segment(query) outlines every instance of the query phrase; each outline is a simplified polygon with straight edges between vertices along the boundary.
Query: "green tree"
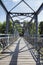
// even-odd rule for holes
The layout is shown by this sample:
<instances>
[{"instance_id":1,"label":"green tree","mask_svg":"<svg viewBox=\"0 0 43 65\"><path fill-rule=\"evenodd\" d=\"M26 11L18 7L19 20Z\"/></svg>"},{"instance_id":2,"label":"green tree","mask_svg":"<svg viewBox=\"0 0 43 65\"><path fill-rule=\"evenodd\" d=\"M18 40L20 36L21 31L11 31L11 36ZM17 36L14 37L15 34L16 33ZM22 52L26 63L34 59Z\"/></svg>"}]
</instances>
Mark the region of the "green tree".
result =
<instances>
[{"instance_id":1,"label":"green tree","mask_svg":"<svg viewBox=\"0 0 43 65\"><path fill-rule=\"evenodd\" d=\"M35 34L36 32L36 26L35 22L30 22L30 26L29 24L30 28L29 31L30 29L30 34Z\"/></svg>"},{"instance_id":2,"label":"green tree","mask_svg":"<svg viewBox=\"0 0 43 65\"><path fill-rule=\"evenodd\" d=\"M4 21L2 25L2 29L1 27L2 30L1 33L5 33L6 27L6 22Z\"/></svg>"},{"instance_id":3,"label":"green tree","mask_svg":"<svg viewBox=\"0 0 43 65\"><path fill-rule=\"evenodd\" d=\"M2 31L2 23L0 21L0 34Z\"/></svg>"},{"instance_id":4,"label":"green tree","mask_svg":"<svg viewBox=\"0 0 43 65\"><path fill-rule=\"evenodd\" d=\"M2 22L4 23L0 23L0 33L3 33L3 35L6 31L6 21ZM12 21L10 21L9 24L9 33L12 34L13 26L12 25Z\"/></svg>"},{"instance_id":5,"label":"green tree","mask_svg":"<svg viewBox=\"0 0 43 65\"><path fill-rule=\"evenodd\" d=\"M13 32L13 25L11 24L13 24L11 20L9 23L9 34L12 34Z\"/></svg>"},{"instance_id":6,"label":"green tree","mask_svg":"<svg viewBox=\"0 0 43 65\"><path fill-rule=\"evenodd\" d=\"M14 23L15 23L15 27L18 31L21 36L22 34L22 28L20 24L19 20L15 20Z\"/></svg>"},{"instance_id":7,"label":"green tree","mask_svg":"<svg viewBox=\"0 0 43 65\"><path fill-rule=\"evenodd\" d=\"M40 21L39 28L39 34L43 34L43 20L41 23Z\"/></svg>"},{"instance_id":8,"label":"green tree","mask_svg":"<svg viewBox=\"0 0 43 65\"><path fill-rule=\"evenodd\" d=\"M35 34L36 30L35 22L24 21L24 25L23 28L24 26L24 31L28 28L29 35L30 34Z\"/></svg>"}]
</instances>

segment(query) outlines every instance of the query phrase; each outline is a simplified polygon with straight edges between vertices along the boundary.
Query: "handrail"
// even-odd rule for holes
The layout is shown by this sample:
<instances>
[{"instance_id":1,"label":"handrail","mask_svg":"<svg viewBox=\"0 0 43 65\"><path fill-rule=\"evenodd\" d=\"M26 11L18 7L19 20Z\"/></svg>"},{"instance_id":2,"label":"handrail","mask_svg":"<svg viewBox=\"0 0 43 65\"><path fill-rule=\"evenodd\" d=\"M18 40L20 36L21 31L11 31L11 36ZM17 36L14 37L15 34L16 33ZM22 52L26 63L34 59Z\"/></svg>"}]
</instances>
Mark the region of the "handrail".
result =
<instances>
[{"instance_id":1,"label":"handrail","mask_svg":"<svg viewBox=\"0 0 43 65\"><path fill-rule=\"evenodd\" d=\"M14 36L13 34L0 34L0 47L2 47L1 49L3 50L10 45L13 44L14 41L17 40L18 36ZM1 46L1 45L2 45L3 46Z\"/></svg>"},{"instance_id":2,"label":"handrail","mask_svg":"<svg viewBox=\"0 0 43 65\"><path fill-rule=\"evenodd\" d=\"M25 34L24 38L29 42L30 45L31 43L32 47L34 47L33 51L31 48L31 50L37 58L36 57L37 61L36 64L37 62L41 64L42 64L43 60L42 61L43 55L43 34L40 35L37 35L37 42L36 39L36 35L34 36L35 35L30 35L26 36ZM35 52L34 50L35 48ZM37 50L37 54L36 52Z\"/></svg>"}]
</instances>

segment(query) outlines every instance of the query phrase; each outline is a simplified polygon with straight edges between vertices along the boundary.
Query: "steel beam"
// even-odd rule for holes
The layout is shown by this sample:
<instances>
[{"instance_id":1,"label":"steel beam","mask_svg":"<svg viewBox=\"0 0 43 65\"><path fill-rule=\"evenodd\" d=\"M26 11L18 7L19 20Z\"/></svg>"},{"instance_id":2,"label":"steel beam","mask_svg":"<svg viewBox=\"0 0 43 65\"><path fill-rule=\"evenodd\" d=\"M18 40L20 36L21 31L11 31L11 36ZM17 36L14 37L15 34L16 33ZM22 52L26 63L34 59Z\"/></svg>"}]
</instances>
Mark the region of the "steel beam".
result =
<instances>
[{"instance_id":1,"label":"steel beam","mask_svg":"<svg viewBox=\"0 0 43 65\"><path fill-rule=\"evenodd\" d=\"M13 28L13 35L14 33L14 22L11 16L10 15L10 19L11 19L13 23L12 22Z\"/></svg>"},{"instance_id":2,"label":"steel beam","mask_svg":"<svg viewBox=\"0 0 43 65\"><path fill-rule=\"evenodd\" d=\"M20 2L13 7L10 11L11 11L19 5L22 1L22 0Z\"/></svg>"},{"instance_id":3,"label":"steel beam","mask_svg":"<svg viewBox=\"0 0 43 65\"><path fill-rule=\"evenodd\" d=\"M31 16L35 14L36 13L20 13L14 12L10 12L8 13L12 14L12 19L13 17L24 16L32 18Z\"/></svg>"},{"instance_id":4,"label":"steel beam","mask_svg":"<svg viewBox=\"0 0 43 65\"><path fill-rule=\"evenodd\" d=\"M34 20L34 15L31 20L28 22L32 22L33 18Z\"/></svg>"},{"instance_id":5,"label":"steel beam","mask_svg":"<svg viewBox=\"0 0 43 65\"><path fill-rule=\"evenodd\" d=\"M12 15L12 18L17 17L19 18L18 16L22 16L22 15ZM32 18L32 15L23 15L23 16L26 16L25 18L29 17ZM22 18L21 18L22 19ZM24 19L24 18L23 18Z\"/></svg>"},{"instance_id":6,"label":"steel beam","mask_svg":"<svg viewBox=\"0 0 43 65\"><path fill-rule=\"evenodd\" d=\"M22 2L24 2L31 10L35 12L30 6L31 5L27 4L24 0L22 0L9 11L11 11L15 8Z\"/></svg>"},{"instance_id":7,"label":"steel beam","mask_svg":"<svg viewBox=\"0 0 43 65\"><path fill-rule=\"evenodd\" d=\"M43 9L43 2L37 11L36 10L37 16Z\"/></svg>"},{"instance_id":8,"label":"steel beam","mask_svg":"<svg viewBox=\"0 0 43 65\"><path fill-rule=\"evenodd\" d=\"M10 18L12 21L13 23L13 20L11 16L10 17Z\"/></svg>"},{"instance_id":9,"label":"steel beam","mask_svg":"<svg viewBox=\"0 0 43 65\"><path fill-rule=\"evenodd\" d=\"M3 8L6 12L7 14L8 12L8 11L2 1L3 0L0 0L0 3Z\"/></svg>"},{"instance_id":10,"label":"steel beam","mask_svg":"<svg viewBox=\"0 0 43 65\"><path fill-rule=\"evenodd\" d=\"M10 20L8 19L11 19L13 23L12 22L13 27L12 31L13 29L13 35L14 33L14 22L12 18L9 14L9 12L6 16L6 34L8 34L9 30L9 24Z\"/></svg>"},{"instance_id":11,"label":"steel beam","mask_svg":"<svg viewBox=\"0 0 43 65\"><path fill-rule=\"evenodd\" d=\"M20 13L16 12L9 12L9 14L19 14L20 15L31 14L32 14L33 16L34 12L24 13L18 12Z\"/></svg>"},{"instance_id":12,"label":"steel beam","mask_svg":"<svg viewBox=\"0 0 43 65\"><path fill-rule=\"evenodd\" d=\"M6 34L8 34L9 30L9 14L7 12L6 17Z\"/></svg>"},{"instance_id":13,"label":"steel beam","mask_svg":"<svg viewBox=\"0 0 43 65\"><path fill-rule=\"evenodd\" d=\"M39 15L35 14L35 18L36 28L36 38L38 34L38 16Z\"/></svg>"},{"instance_id":14,"label":"steel beam","mask_svg":"<svg viewBox=\"0 0 43 65\"><path fill-rule=\"evenodd\" d=\"M36 27L36 31L35 35L36 39L35 42L36 42L35 46L37 47L37 41L38 29L38 16L39 15L35 14L34 19L35 19Z\"/></svg>"},{"instance_id":15,"label":"steel beam","mask_svg":"<svg viewBox=\"0 0 43 65\"><path fill-rule=\"evenodd\" d=\"M35 12L30 6L30 5L23 0L22 1L34 12Z\"/></svg>"},{"instance_id":16,"label":"steel beam","mask_svg":"<svg viewBox=\"0 0 43 65\"><path fill-rule=\"evenodd\" d=\"M42 65L40 63L40 51L39 46L37 42L38 42L38 16L36 12L35 16L35 20L36 26L36 43L35 44L37 52L37 60L36 64L38 65Z\"/></svg>"}]
</instances>

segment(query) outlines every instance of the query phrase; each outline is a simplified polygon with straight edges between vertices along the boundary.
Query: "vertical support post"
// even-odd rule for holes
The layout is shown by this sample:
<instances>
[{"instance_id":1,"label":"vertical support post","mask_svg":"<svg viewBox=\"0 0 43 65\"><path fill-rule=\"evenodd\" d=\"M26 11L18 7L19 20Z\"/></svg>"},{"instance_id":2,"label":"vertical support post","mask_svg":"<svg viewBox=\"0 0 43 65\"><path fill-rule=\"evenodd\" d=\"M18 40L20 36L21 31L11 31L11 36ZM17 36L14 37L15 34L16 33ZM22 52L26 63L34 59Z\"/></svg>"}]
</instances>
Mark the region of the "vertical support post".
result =
<instances>
[{"instance_id":1,"label":"vertical support post","mask_svg":"<svg viewBox=\"0 0 43 65\"><path fill-rule=\"evenodd\" d=\"M36 33L35 44L37 52L37 60L36 65L40 65L40 52L38 51L40 51L38 47L39 46L37 42L38 42L38 16L39 15L35 14L35 18L36 28Z\"/></svg>"},{"instance_id":2,"label":"vertical support post","mask_svg":"<svg viewBox=\"0 0 43 65\"><path fill-rule=\"evenodd\" d=\"M9 43L9 39L8 37L9 35L8 36L9 28L9 14L7 12L6 17L6 32L7 36L6 41L6 45L10 44Z\"/></svg>"},{"instance_id":3,"label":"vertical support post","mask_svg":"<svg viewBox=\"0 0 43 65\"><path fill-rule=\"evenodd\" d=\"M37 40L38 30L38 18L36 13L35 15L35 19L36 27L36 31L35 38L36 36L35 43L36 43L35 45L37 48L37 42L38 38Z\"/></svg>"},{"instance_id":4,"label":"vertical support post","mask_svg":"<svg viewBox=\"0 0 43 65\"><path fill-rule=\"evenodd\" d=\"M8 34L9 28L9 14L7 12L6 17L6 34Z\"/></svg>"},{"instance_id":5,"label":"vertical support post","mask_svg":"<svg viewBox=\"0 0 43 65\"><path fill-rule=\"evenodd\" d=\"M14 20L13 22L13 35L14 33Z\"/></svg>"},{"instance_id":6,"label":"vertical support post","mask_svg":"<svg viewBox=\"0 0 43 65\"><path fill-rule=\"evenodd\" d=\"M12 26L13 24L13 37L14 35L14 20Z\"/></svg>"}]
</instances>

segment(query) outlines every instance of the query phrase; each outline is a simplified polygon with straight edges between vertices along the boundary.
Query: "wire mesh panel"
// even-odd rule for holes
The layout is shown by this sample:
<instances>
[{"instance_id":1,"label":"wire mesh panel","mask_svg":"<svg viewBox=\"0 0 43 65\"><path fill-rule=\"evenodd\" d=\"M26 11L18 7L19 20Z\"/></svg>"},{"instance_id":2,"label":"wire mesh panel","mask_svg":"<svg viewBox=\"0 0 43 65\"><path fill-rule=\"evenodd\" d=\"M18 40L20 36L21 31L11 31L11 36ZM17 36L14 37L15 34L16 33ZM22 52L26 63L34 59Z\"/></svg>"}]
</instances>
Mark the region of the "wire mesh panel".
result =
<instances>
[{"instance_id":1,"label":"wire mesh panel","mask_svg":"<svg viewBox=\"0 0 43 65\"><path fill-rule=\"evenodd\" d=\"M24 37L29 43L29 45L30 43L32 47L31 52L33 56L34 57L35 57L37 65L38 64L39 64L43 65L43 36L42 38L40 34L38 37L37 35L37 43L35 41L36 37L34 36L33 38L32 36L28 37L30 36ZM37 48L35 45L37 44Z\"/></svg>"},{"instance_id":2,"label":"wire mesh panel","mask_svg":"<svg viewBox=\"0 0 43 65\"><path fill-rule=\"evenodd\" d=\"M13 44L15 40L17 40L18 35L17 37L12 34L0 34L0 53L2 49L3 50L6 49L9 45Z\"/></svg>"}]
</instances>

